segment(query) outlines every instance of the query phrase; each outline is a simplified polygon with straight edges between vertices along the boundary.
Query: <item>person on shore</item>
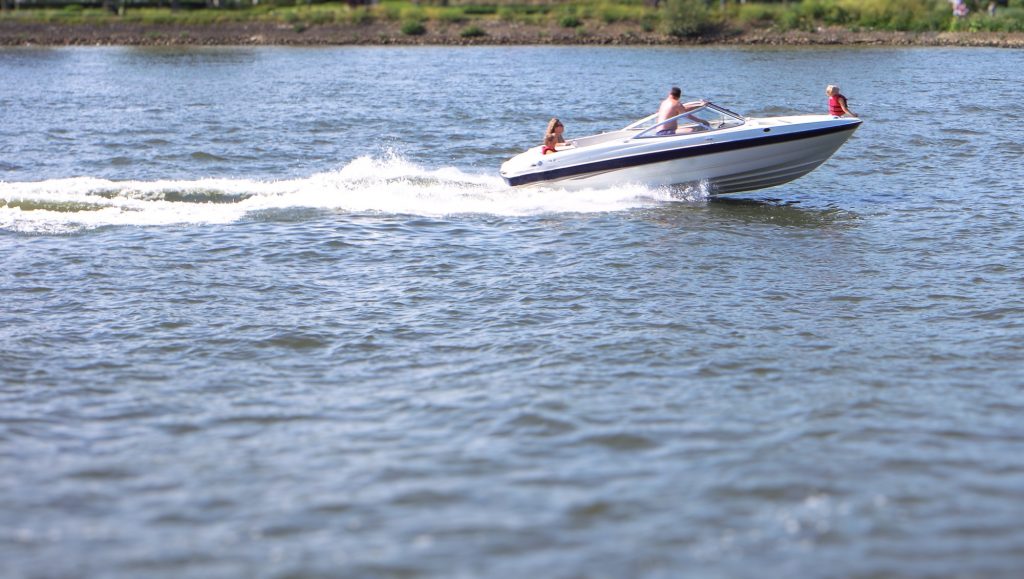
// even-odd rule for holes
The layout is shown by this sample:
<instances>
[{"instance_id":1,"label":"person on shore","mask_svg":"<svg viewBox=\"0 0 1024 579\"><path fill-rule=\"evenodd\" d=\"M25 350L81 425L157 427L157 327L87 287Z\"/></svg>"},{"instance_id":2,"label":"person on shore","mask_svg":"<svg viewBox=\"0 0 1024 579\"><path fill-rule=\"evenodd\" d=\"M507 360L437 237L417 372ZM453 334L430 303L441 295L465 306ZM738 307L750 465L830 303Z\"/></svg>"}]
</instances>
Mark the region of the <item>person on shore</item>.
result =
<instances>
[{"instance_id":1,"label":"person on shore","mask_svg":"<svg viewBox=\"0 0 1024 579\"><path fill-rule=\"evenodd\" d=\"M556 137L556 144L565 144L564 133L564 124L557 118L552 118L549 122L545 133L545 137L550 134L554 134Z\"/></svg>"},{"instance_id":2,"label":"person on shore","mask_svg":"<svg viewBox=\"0 0 1024 579\"><path fill-rule=\"evenodd\" d=\"M679 102L681 95L681 89L678 87L672 87L668 95L661 103L658 111L657 122L660 123L703 105L705 101L696 101L684 104ZM668 135L675 134L678 127L677 121L672 121L664 124L656 135Z\"/></svg>"},{"instance_id":3,"label":"person on shore","mask_svg":"<svg viewBox=\"0 0 1024 579\"><path fill-rule=\"evenodd\" d=\"M828 102L829 114L834 116L841 117L846 115L856 117L856 114L849 110L847 103L847 98L841 94L839 85L828 85L826 88L826 93L829 97L829 104Z\"/></svg>"},{"instance_id":4,"label":"person on shore","mask_svg":"<svg viewBox=\"0 0 1024 579\"><path fill-rule=\"evenodd\" d=\"M969 9L966 4L965 0L951 0L953 5L953 16L959 19L965 18L969 13Z\"/></svg>"},{"instance_id":5,"label":"person on shore","mask_svg":"<svg viewBox=\"0 0 1024 579\"><path fill-rule=\"evenodd\" d=\"M557 152L557 135L554 133L548 133L545 137L541 152L543 156L544 155Z\"/></svg>"}]
</instances>

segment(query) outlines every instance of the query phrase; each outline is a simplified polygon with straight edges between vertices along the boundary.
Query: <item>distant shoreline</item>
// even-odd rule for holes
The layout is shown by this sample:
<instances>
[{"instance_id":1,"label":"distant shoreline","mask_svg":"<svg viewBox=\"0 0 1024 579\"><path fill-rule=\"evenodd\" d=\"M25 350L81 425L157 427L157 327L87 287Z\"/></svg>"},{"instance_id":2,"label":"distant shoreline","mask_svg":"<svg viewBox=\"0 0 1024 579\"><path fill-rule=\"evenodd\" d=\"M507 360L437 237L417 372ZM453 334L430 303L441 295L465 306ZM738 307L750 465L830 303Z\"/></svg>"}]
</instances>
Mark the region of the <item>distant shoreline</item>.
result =
<instances>
[{"instance_id":1,"label":"distant shoreline","mask_svg":"<svg viewBox=\"0 0 1024 579\"><path fill-rule=\"evenodd\" d=\"M267 22L226 22L214 24L148 24L133 22L110 22L86 24L64 24L0 21L0 46L74 46L97 45L134 46L228 46L235 45L306 46L359 45L363 46L554 45L688 46L711 45L754 46L934 46L1024 48L1024 33L854 31L838 28L819 29L813 32L792 30L784 32L772 29L751 29L688 39L681 39L655 32L647 33L625 26L602 26L582 33L560 27L497 22L485 23L480 36L466 37L459 26L428 27L422 35L404 35L395 23L377 23L370 25L332 24L301 26Z\"/></svg>"}]
</instances>

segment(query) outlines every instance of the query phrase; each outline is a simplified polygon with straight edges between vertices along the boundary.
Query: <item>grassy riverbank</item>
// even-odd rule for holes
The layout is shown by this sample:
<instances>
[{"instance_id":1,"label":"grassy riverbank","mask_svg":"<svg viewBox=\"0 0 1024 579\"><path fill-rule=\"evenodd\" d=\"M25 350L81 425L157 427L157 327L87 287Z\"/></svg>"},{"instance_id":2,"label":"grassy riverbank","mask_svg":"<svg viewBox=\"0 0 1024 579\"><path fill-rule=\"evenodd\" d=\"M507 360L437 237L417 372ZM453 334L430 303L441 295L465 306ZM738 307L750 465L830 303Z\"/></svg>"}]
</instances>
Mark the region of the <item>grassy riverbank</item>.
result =
<instances>
[{"instance_id":1,"label":"grassy riverbank","mask_svg":"<svg viewBox=\"0 0 1024 579\"><path fill-rule=\"evenodd\" d=\"M989 16L981 5L966 18L953 18L947 0L809 0L787 3L706 3L700 0L666 0L657 7L638 0L519 3L432 5L390 0L368 6L353 6L343 3L277 5L264 3L249 7L178 10L110 2L119 12L70 4L57 8L25 8L0 12L0 45L132 44L670 44L674 43L972 45L1024 47L1024 0L1010 0Z\"/></svg>"}]
</instances>

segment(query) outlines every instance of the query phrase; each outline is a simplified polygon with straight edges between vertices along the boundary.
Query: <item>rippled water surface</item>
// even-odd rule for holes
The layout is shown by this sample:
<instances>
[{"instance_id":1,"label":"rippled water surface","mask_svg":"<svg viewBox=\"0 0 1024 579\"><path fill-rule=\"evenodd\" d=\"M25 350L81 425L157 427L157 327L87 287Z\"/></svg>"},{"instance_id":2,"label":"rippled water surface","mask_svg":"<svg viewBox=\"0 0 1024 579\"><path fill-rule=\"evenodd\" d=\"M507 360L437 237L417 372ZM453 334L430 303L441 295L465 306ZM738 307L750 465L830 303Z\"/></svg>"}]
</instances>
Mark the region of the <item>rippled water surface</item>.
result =
<instances>
[{"instance_id":1,"label":"rippled water surface","mask_svg":"<svg viewBox=\"0 0 1024 579\"><path fill-rule=\"evenodd\" d=\"M1022 51L948 49L623 49L524 48L138 49L2 49L0 67L0 576L14 577L1019 577L1024 566L1024 112L1019 105ZM619 127L652 111L672 83L750 116L824 111L828 83L839 83L866 123L828 164L787 186L720 199L704 191L508 189L497 176L498 164L538 140L550 115L564 119L570 137Z\"/></svg>"}]
</instances>

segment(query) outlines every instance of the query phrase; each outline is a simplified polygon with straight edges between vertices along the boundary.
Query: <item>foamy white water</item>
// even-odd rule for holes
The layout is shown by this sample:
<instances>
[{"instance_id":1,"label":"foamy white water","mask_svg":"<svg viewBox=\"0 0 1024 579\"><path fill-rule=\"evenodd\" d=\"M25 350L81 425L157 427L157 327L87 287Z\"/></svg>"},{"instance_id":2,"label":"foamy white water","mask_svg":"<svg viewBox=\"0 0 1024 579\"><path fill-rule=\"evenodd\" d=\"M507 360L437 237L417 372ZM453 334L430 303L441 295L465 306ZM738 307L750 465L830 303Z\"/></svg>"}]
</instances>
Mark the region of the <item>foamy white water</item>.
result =
<instances>
[{"instance_id":1,"label":"foamy white water","mask_svg":"<svg viewBox=\"0 0 1024 579\"><path fill-rule=\"evenodd\" d=\"M273 181L246 179L224 179L121 181L84 177L30 182L0 183L0 228L22 232L65 232L104 226L152 226L182 224L224 224L246 219L251 213L299 208L432 216L475 214L514 216L554 213L588 213L624 210L672 201L706 199L706 189L698 188L681 193L635 185L615 188L568 191L555 187L509 188L499 176L469 173L453 167L427 168L412 163L396 154L381 157L361 156L337 170L315 174L307 178Z\"/></svg>"}]
</instances>

